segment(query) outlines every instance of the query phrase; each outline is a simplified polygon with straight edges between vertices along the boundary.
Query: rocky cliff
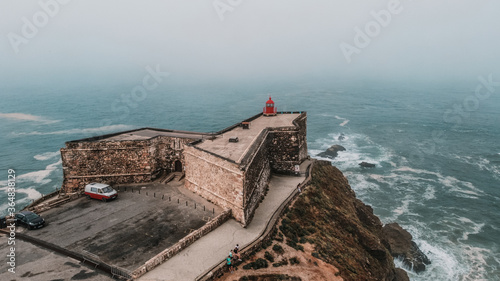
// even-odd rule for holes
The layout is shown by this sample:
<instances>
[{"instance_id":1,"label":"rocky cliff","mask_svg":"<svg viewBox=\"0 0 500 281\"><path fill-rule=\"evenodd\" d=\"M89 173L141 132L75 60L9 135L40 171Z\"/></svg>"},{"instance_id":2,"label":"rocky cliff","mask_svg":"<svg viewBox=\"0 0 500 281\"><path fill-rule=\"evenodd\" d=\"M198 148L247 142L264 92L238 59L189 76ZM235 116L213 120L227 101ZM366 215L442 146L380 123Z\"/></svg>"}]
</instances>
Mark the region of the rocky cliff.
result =
<instances>
[{"instance_id":1,"label":"rocky cliff","mask_svg":"<svg viewBox=\"0 0 500 281\"><path fill-rule=\"evenodd\" d=\"M389 242L381 222L378 217L373 214L372 208L357 199L347 180L341 172L327 161L318 161L313 170L311 182L286 211L274 234L273 239L264 245L262 250L241 264L236 272L232 274L225 274L222 280L377 280L398 281L409 280L407 274L404 270L395 267L392 257L402 253L391 254L390 249L394 242Z\"/></svg>"}]
</instances>

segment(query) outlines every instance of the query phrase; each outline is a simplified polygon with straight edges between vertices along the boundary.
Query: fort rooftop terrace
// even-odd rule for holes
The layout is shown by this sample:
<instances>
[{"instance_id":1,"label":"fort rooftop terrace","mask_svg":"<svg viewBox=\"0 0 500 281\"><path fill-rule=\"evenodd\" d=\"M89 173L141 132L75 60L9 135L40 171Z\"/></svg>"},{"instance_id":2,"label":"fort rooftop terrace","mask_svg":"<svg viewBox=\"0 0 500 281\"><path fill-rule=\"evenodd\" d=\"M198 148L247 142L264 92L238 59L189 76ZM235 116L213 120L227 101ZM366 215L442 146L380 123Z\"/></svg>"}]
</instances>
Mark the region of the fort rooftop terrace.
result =
<instances>
[{"instance_id":1,"label":"fort rooftop terrace","mask_svg":"<svg viewBox=\"0 0 500 281\"><path fill-rule=\"evenodd\" d=\"M286 114L277 114L276 116L268 117L262 115L251 121L248 129L243 129L243 127L236 127L212 140L206 140L196 145L197 147L240 164L242 159L246 156L250 148L261 133L261 132L267 128L288 127L294 126L293 121L301 115L298 113L290 113ZM233 137L238 137L239 142L229 142L229 138Z\"/></svg>"}]
</instances>

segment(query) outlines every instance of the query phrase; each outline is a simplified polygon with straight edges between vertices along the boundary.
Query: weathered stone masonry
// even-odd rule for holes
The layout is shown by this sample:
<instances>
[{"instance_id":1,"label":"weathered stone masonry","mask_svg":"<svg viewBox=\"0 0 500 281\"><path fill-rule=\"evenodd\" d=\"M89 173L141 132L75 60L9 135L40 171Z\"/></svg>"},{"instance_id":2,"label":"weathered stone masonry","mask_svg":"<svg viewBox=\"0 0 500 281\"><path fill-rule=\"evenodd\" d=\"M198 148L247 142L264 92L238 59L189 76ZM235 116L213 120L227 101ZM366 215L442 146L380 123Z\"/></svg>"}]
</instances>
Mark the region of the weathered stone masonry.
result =
<instances>
[{"instance_id":1,"label":"weathered stone masonry","mask_svg":"<svg viewBox=\"0 0 500 281\"><path fill-rule=\"evenodd\" d=\"M307 117L305 113L294 120L294 126L292 127L272 128L270 133L269 158L273 172L282 173L293 173L295 165L299 165L308 155L306 134L307 130L306 125Z\"/></svg>"},{"instance_id":2,"label":"weathered stone masonry","mask_svg":"<svg viewBox=\"0 0 500 281\"><path fill-rule=\"evenodd\" d=\"M241 122L214 134L207 134L147 128L69 142L61 150L64 178L63 189L69 192L82 190L88 182L102 182L112 184L150 182L160 173L174 171L181 162L185 175L185 187L225 209L231 209L233 217L244 226L250 223L256 208L264 195L272 173L282 173L293 174L297 165L307 158L306 122L308 117L305 112L286 112L273 117L263 117L261 113L243 122L256 122L261 125L251 133L241 129ZM232 155L231 147L228 143L228 136L237 132L242 137L247 137L248 145L242 142L239 153L231 159L218 153ZM203 143L215 141L216 145L210 150L210 143L203 148ZM276 125L267 127L267 123Z\"/></svg>"},{"instance_id":3,"label":"weathered stone masonry","mask_svg":"<svg viewBox=\"0 0 500 281\"><path fill-rule=\"evenodd\" d=\"M128 134L132 134L141 130L146 130L166 132L162 130L145 128L116 134L67 142L66 147L61 149L64 179L62 188L67 192L82 190L87 183L94 182L102 182L112 184L150 182L156 176L163 171L168 172L173 171L177 160L184 164L184 157L182 151L185 144L198 139L198 135L193 134L192 138L187 138L159 136L141 140L114 140L113 136Z\"/></svg>"},{"instance_id":4,"label":"weathered stone masonry","mask_svg":"<svg viewBox=\"0 0 500 281\"><path fill-rule=\"evenodd\" d=\"M263 129L253 142L239 163L198 147L196 143L188 145L185 150L186 164L186 176L185 187L224 208L232 209L233 217L245 226L250 222L259 202L263 197L272 172L290 174L295 172L295 165L299 165L307 156L306 127L307 113L303 112L295 119L292 126ZM264 118L276 118L274 117L260 117Z\"/></svg>"}]
</instances>

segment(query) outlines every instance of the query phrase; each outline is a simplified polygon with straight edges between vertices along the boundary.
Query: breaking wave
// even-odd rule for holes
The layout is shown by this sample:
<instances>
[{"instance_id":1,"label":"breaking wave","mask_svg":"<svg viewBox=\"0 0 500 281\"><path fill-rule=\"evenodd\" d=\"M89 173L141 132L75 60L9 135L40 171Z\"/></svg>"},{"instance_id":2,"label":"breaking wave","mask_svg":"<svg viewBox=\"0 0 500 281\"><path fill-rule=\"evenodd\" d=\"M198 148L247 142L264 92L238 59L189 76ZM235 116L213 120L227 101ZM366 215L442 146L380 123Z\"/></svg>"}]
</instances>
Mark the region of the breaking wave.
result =
<instances>
[{"instance_id":1,"label":"breaking wave","mask_svg":"<svg viewBox=\"0 0 500 281\"><path fill-rule=\"evenodd\" d=\"M344 121L340 124L338 125L340 126L344 127L343 126L347 125L347 122L348 124L350 120L348 120L348 119L337 116L334 117L339 120L343 120Z\"/></svg>"},{"instance_id":2,"label":"breaking wave","mask_svg":"<svg viewBox=\"0 0 500 281\"><path fill-rule=\"evenodd\" d=\"M51 159L56 157L60 155L60 152L58 151L54 152L48 152L40 154L34 156L34 159L41 161L43 161Z\"/></svg>"},{"instance_id":3,"label":"breaking wave","mask_svg":"<svg viewBox=\"0 0 500 281\"><path fill-rule=\"evenodd\" d=\"M484 199L488 194L471 182L459 179L442 171L432 171L414 167L403 157L396 154L392 150L373 142L369 137L362 134L350 133L339 139L340 134L336 133L313 141L310 146L310 153L317 158L330 161L341 170L348 179L358 198L372 207L383 223L397 222L410 232L420 249L433 261L423 273L418 274L408 271L411 280L445 280L449 281L462 280L487 280L489 273L497 271L500 259L498 253L481 246L475 246L471 238L481 234L487 224L477 217L469 216L467 212L462 212L457 216L457 210L463 211L456 200L475 200ZM318 157L316 156L334 144L339 144L345 147L347 151L339 151L335 159ZM485 160L464 158L483 170L495 173L494 167L490 166ZM358 164L363 161L376 164L375 169L362 169ZM399 268L403 266L401 261L394 261ZM442 200L449 200L445 205Z\"/></svg>"},{"instance_id":4,"label":"breaking wave","mask_svg":"<svg viewBox=\"0 0 500 281\"><path fill-rule=\"evenodd\" d=\"M46 184L52 181L49 177L53 172L61 168L62 161L60 158L58 161L52 164L46 166L45 170L36 171L24 174L17 176L17 180L20 182L32 182L38 184Z\"/></svg>"}]
</instances>

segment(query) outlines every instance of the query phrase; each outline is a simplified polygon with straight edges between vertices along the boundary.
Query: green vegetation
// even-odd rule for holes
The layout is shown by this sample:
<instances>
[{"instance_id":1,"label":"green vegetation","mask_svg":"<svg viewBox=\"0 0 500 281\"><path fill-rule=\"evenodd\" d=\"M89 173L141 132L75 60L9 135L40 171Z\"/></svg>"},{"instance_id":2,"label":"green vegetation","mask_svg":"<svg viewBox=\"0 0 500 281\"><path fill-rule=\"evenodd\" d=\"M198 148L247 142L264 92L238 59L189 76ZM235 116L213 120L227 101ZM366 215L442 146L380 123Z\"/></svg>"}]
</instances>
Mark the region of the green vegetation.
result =
<instances>
[{"instance_id":1,"label":"green vegetation","mask_svg":"<svg viewBox=\"0 0 500 281\"><path fill-rule=\"evenodd\" d=\"M287 258L283 258L280 262L274 263L273 262L273 267L278 267L286 265L288 265L288 260Z\"/></svg>"},{"instance_id":2,"label":"green vegetation","mask_svg":"<svg viewBox=\"0 0 500 281\"><path fill-rule=\"evenodd\" d=\"M289 259L291 265L293 265L300 264L300 260L296 257L293 257Z\"/></svg>"},{"instance_id":3,"label":"green vegetation","mask_svg":"<svg viewBox=\"0 0 500 281\"><path fill-rule=\"evenodd\" d=\"M284 235L280 232L278 233L274 235L273 234L274 240L275 240L279 242L283 242L284 240Z\"/></svg>"},{"instance_id":4,"label":"green vegetation","mask_svg":"<svg viewBox=\"0 0 500 281\"><path fill-rule=\"evenodd\" d=\"M281 255L284 253L284 250L282 246L278 244L275 244L272 249L272 250Z\"/></svg>"},{"instance_id":5,"label":"green vegetation","mask_svg":"<svg viewBox=\"0 0 500 281\"><path fill-rule=\"evenodd\" d=\"M257 260L248 264L244 266L243 265L243 269L247 270L251 269L256 270L262 268L266 268L268 267L268 263L265 259L259 258Z\"/></svg>"},{"instance_id":6,"label":"green vegetation","mask_svg":"<svg viewBox=\"0 0 500 281\"><path fill-rule=\"evenodd\" d=\"M266 251L264 255L265 259L266 259L270 262L274 262L274 258L272 254L267 251Z\"/></svg>"},{"instance_id":7,"label":"green vegetation","mask_svg":"<svg viewBox=\"0 0 500 281\"><path fill-rule=\"evenodd\" d=\"M262 249L266 249L270 246L272 245L272 240L270 239L268 239L264 241L263 242L261 246Z\"/></svg>"}]
</instances>

